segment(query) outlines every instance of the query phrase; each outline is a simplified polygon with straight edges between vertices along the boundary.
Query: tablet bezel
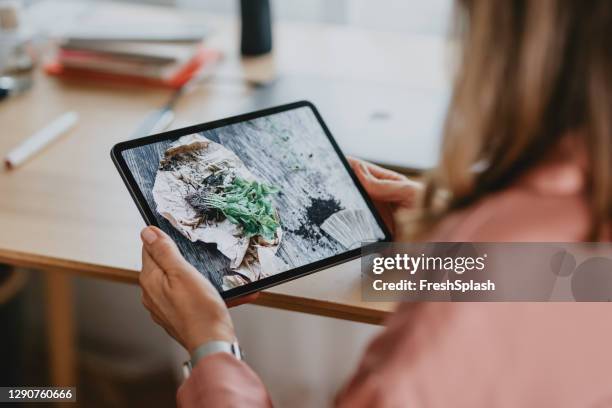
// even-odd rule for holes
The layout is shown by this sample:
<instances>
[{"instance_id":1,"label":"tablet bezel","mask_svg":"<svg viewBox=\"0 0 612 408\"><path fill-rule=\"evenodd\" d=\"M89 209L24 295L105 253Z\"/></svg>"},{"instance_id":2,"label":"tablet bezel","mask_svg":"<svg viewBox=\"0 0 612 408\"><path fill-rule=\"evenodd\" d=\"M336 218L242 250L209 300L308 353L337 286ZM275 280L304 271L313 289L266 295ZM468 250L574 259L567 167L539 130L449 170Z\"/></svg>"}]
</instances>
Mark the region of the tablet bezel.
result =
<instances>
[{"instance_id":1,"label":"tablet bezel","mask_svg":"<svg viewBox=\"0 0 612 408\"><path fill-rule=\"evenodd\" d=\"M215 129L221 127L295 109L306 107L310 108L323 130L338 157L350 176L384 235L383 239L376 242L387 242L391 241L391 235L368 195L354 173L315 106L310 101L300 101L251 112L214 121L196 125L118 143L111 149L111 157L147 225L153 225L159 228L154 212L150 207L123 157L122 152L134 148L187 135ZM225 300L233 299L263 290L294 279L358 258L361 252L361 247L343 253L273 275L220 293Z\"/></svg>"}]
</instances>

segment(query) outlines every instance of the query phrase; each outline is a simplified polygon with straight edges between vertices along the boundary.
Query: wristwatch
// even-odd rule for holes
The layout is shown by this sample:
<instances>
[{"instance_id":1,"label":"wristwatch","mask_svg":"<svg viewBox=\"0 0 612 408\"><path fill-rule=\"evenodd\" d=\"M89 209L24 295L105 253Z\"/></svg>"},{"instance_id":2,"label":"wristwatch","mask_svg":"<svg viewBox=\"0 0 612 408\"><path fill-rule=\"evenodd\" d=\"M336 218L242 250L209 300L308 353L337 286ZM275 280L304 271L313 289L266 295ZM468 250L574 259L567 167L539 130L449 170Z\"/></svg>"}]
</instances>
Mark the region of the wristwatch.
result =
<instances>
[{"instance_id":1,"label":"wristwatch","mask_svg":"<svg viewBox=\"0 0 612 408\"><path fill-rule=\"evenodd\" d=\"M229 353L239 360L243 360L244 355L237 341L232 342L224 341L211 341L204 343L196 348L191 355L191 359L187 361L183 364L183 372L185 379L188 378L192 370L196 365L200 359L211 354L222 352Z\"/></svg>"}]
</instances>

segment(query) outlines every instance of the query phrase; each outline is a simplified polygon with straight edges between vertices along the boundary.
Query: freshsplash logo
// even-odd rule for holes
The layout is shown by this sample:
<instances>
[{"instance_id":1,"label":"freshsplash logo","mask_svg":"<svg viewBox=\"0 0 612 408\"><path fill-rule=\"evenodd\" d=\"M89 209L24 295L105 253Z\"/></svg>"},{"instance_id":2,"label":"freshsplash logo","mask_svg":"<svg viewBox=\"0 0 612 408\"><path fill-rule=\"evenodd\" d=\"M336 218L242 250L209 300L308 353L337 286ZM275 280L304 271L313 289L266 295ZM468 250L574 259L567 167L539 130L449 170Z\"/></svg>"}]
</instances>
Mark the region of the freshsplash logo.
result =
<instances>
[{"instance_id":1,"label":"freshsplash logo","mask_svg":"<svg viewBox=\"0 0 612 408\"><path fill-rule=\"evenodd\" d=\"M362 267L364 300L443 300L474 295L481 297L483 292L493 293L497 290L497 282L487 273L496 258L483 249L468 243L379 243L363 252Z\"/></svg>"},{"instance_id":2,"label":"freshsplash logo","mask_svg":"<svg viewBox=\"0 0 612 408\"><path fill-rule=\"evenodd\" d=\"M456 301L460 302L533 301L591 301L612 302L612 242L580 243L553 243L421 242L408 243L377 243L366 245L362 248L361 268L362 272L362 298L367 301Z\"/></svg>"},{"instance_id":3,"label":"freshsplash logo","mask_svg":"<svg viewBox=\"0 0 612 408\"><path fill-rule=\"evenodd\" d=\"M491 280L467 279L461 279L460 276L467 272L480 272L486 269L486 260L488 256L486 253L476 256L463 256L457 255L451 256L429 255L422 253L416 256L400 253L390 256L376 256L371 259L372 263L371 272L377 277L372 282L372 290L377 291L384 291L435 292L439 293L454 292L461 293L483 291L495 291L495 284ZM395 275L404 275L405 279L386 279L380 276L391 271ZM441 280L437 279L441 273L449 277ZM452 280L453 275L458 277ZM437 276L431 276L435 272Z\"/></svg>"}]
</instances>

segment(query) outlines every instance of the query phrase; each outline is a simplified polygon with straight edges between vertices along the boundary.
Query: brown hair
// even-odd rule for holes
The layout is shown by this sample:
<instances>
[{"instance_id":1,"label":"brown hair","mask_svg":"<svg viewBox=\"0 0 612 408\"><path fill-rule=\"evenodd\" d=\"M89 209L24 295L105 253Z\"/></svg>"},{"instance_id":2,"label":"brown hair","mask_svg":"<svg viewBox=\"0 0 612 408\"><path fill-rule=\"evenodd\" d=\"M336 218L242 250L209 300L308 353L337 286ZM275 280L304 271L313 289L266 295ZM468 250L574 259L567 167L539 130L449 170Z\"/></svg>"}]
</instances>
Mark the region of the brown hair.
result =
<instances>
[{"instance_id":1,"label":"brown hair","mask_svg":"<svg viewBox=\"0 0 612 408\"><path fill-rule=\"evenodd\" d=\"M504 188L535 163L549 148L558 144L562 135L576 131L583 137L588 151L590 170L590 201L594 235L610 220L612 210L612 0L508 0L501 1L479 0L458 1L456 22L462 45L458 70L445 126L440 166L429 175L424 197L424 215L420 230L427 229L449 211L469 205L490 192ZM484 168L480 171L473 171L477 163Z\"/></svg>"}]
</instances>

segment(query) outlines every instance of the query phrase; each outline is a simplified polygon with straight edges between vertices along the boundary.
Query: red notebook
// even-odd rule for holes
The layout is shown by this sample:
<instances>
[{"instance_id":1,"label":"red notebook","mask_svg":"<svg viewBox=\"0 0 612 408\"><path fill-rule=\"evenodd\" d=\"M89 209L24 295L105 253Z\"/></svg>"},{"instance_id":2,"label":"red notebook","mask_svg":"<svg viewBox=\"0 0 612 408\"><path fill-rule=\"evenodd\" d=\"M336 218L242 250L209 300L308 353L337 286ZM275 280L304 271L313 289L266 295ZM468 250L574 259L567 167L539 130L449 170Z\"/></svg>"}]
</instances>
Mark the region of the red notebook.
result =
<instances>
[{"instance_id":1,"label":"red notebook","mask_svg":"<svg viewBox=\"0 0 612 408\"><path fill-rule=\"evenodd\" d=\"M220 59L221 53L216 50L200 47L194 54L192 58L169 75L162 77L151 77L142 75L135 69L133 73L121 73L104 71L93 68L69 66L63 64L60 59L45 64L44 69L47 74L69 79L76 79L92 81L107 81L158 86L163 86L175 88L179 88L192 78L205 65L214 63Z\"/></svg>"}]
</instances>

